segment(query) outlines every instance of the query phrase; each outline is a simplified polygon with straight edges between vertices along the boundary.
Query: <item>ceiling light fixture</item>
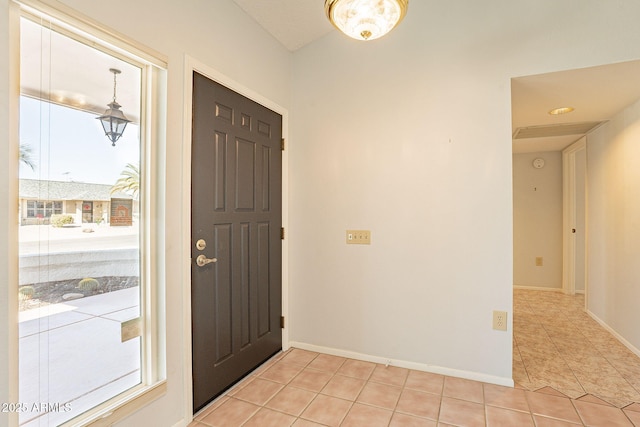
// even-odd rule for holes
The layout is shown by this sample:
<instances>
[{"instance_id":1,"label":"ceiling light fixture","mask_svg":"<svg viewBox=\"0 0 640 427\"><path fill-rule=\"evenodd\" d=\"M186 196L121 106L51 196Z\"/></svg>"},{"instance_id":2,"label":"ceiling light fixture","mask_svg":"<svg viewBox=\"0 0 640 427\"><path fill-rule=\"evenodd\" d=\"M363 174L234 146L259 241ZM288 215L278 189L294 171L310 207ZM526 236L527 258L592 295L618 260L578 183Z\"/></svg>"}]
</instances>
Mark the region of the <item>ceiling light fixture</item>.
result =
<instances>
[{"instance_id":1,"label":"ceiling light fixture","mask_svg":"<svg viewBox=\"0 0 640 427\"><path fill-rule=\"evenodd\" d=\"M373 40L383 36L393 29L404 17L408 8L408 0L325 0L325 11L332 24L342 32L348 36L358 40Z\"/></svg>"},{"instance_id":2,"label":"ceiling light fixture","mask_svg":"<svg viewBox=\"0 0 640 427\"><path fill-rule=\"evenodd\" d=\"M551 115L560 115L570 113L574 111L574 108L572 107L559 107L561 108L556 108L549 111L548 113Z\"/></svg>"},{"instance_id":3,"label":"ceiling light fixture","mask_svg":"<svg viewBox=\"0 0 640 427\"><path fill-rule=\"evenodd\" d=\"M130 121L126 118L124 114L120 109L121 105L116 102L116 76L122 72L117 69L112 68L108 70L114 74L114 82L113 99L111 103L107 104L109 108L105 112L103 115L97 118L101 123L106 136L112 141L112 146L115 146L115 142L121 137L127 125Z\"/></svg>"}]
</instances>

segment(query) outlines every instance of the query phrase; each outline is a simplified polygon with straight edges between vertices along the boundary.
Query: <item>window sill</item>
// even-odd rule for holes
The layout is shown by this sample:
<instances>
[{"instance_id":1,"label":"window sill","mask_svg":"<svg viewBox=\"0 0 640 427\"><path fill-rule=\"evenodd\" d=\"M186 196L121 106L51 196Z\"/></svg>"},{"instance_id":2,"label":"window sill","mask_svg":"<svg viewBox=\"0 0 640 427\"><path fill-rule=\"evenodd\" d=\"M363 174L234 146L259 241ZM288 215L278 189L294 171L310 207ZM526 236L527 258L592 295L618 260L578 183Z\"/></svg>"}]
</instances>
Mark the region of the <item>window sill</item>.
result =
<instances>
[{"instance_id":1,"label":"window sill","mask_svg":"<svg viewBox=\"0 0 640 427\"><path fill-rule=\"evenodd\" d=\"M116 398L105 405L100 407L64 424L63 427L86 427L84 426L97 427L110 426L146 406L155 400L166 394L167 388L166 380L162 380L152 385L146 386L139 386Z\"/></svg>"}]
</instances>

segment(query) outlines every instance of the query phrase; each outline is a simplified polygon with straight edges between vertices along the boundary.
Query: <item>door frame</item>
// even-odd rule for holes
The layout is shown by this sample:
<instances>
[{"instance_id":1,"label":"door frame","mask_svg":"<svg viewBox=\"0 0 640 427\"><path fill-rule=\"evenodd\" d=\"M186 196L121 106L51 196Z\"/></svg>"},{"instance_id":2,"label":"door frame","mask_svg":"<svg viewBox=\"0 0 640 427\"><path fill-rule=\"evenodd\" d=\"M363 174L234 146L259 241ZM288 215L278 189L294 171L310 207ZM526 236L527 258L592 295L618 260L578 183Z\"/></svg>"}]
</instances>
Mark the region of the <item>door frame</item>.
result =
<instances>
[{"instance_id":1,"label":"door frame","mask_svg":"<svg viewBox=\"0 0 640 427\"><path fill-rule=\"evenodd\" d=\"M563 266L562 290L566 294L575 295L576 241L575 234L571 232L571 228L575 227L577 206L576 205L576 187L577 183L576 174L576 154L582 150L586 150L586 135L562 151L563 171ZM588 278L586 272L587 267L585 259L585 290L585 305L587 296ZM583 230L585 237L585 257L586 259L586 244L587 240L586 217L585 212L585 230ZM583 183L586 185L586 170Z\"/></svg>"},{"instance_id":2,"label":"door frame","mask_svg":"<svg viewBox=\"0 0 640 427\"><path fill-rule=\"evenodd\" d=\"M191 317L191 171L192 108L193 72L195 71L249 99L254 101L268 108L282 116L282 137L288 141L288 110L280 105L188 55L185 55L183 74L183 88L184 98L183 102L182 169L182 201L181 244L182 262L180 267L183 291L183 367L184 389L183 396L185 403L185 419L189 424L193 419L193 404L192 355L191 342L192 338ZM282 316L288 319L282 331L282 348L284 352L289 348L288 291L288 240L284 239L282 243ZM288 150L284 150L282 154L282 227L288 228L288 175L289 171Z\"/></svg>"}]
</instances>

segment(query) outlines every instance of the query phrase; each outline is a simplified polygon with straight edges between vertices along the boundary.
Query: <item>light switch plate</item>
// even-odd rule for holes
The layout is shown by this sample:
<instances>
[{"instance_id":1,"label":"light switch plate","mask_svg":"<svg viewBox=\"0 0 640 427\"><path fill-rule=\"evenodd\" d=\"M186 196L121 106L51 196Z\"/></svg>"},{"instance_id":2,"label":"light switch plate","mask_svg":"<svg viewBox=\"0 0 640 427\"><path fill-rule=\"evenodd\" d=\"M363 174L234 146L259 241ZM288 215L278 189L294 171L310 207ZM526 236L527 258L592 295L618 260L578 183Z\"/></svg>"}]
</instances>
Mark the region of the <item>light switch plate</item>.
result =
<instances>
[{"instance_id":1,"label":"light switch plate","mask_svg":"<svg viewBox=\"0 0 640 427\"><path fill-rule=\"evenodd\" d=\"M371 234L370 230L346 230L346 244L354 244L371 245Z\"/></svg>"}]
</instances>

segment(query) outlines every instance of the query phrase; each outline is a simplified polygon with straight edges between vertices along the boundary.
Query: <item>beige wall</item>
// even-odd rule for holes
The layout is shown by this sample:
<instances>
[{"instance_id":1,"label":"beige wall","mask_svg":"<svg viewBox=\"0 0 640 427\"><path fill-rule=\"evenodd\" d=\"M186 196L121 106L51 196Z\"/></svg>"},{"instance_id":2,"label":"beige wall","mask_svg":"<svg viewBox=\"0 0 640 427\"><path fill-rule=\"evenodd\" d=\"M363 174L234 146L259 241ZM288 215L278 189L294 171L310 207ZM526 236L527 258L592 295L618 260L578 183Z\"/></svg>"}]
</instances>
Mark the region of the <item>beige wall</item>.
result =
<instances>
[{"instance_id":1,"label":"beige wall","mask_svg":"<svg viewBox=\"0 0 640 427\"><path fill-rule=\"evenodd\" d=\"M492 310L512 311L513 262L513 223L510 78L640 58L640 30L631 15L640 14L640 3L631 0L608 2L578 0L525 2L460 0L451 2L412 2L406 20L387 37L366 45L333 33L294 54L294 100L292 110L290 239L291 341L410 362L432 370L454 370L459 375L505 382L511 379L511 334L491 330ZM344 245L345 229L370 229L371 246Z\"/></svg>"},{"instance_id":2,"label":"beige wall","mask_svg":"<svg viewBox=\"0 0 640 427\"><path fill-rule=\"evenodd\" d=\"M169 60L168 81L167 146L159 161L166 166L166 189L157 196L170 202L159 219L167 224L161 239L166 248L163 258L180 261L184 254L181 242L188 233L180 204L184 184L189 179L182 162L183 132L183 66L187 54L291 111L292 134L289 140L289 251L284 257L289 266L291 339L297 342L408 362L461 375L507 383L511 377L511 333L491 330L491 310L512 310L513 253L510 97L510 78L640 58L640 3L635 0L577 0L528 2L459 0L444 2L413 2L405 21L388 37L369 44L356 43L334 32L292 55L282 48L230 0L156 1L152 2L63 0L91 18L163 53ZM184 277L188 262L166 262L167 394L122 422L121 427L146 425L181 426L189 391L184 389L184 346L188 329L183 310ZM7 136L15 106L8 105L10 59L7 0L0 0L0 163L0 242L16 242L15 231L4 224L16 214L15 165L17 150ZM9 396L10 365L15 361L15 327L11 315L0 318L0 401L17 401L17 396ZM15 267L8 262L11 243L0 246L0 294L9 295L8 283L16 283ZM371 246L345 246L344 232L348 228L372 229ZM0 313L7 313L7 298L0 298Z\"/></svg>"},{"instance_id":3,"label":"beige wall","mask_svg":"<svg viewBox=\"0 0 640 427\"><path fill-rule=\"evenodd\" d=\"M563 213L562 152L542 152L540 153L513 154L513 227L514 231L513 244L514 267L513 284L517 286L551 288L562 289L562 227ZM532 163L535 158L542 158L545 162L545 167L538 169L533 167ZM543 257L543 266L536 266L536 257Z\"/></svg>"},{"instance_id":4,"label":"beige wall","mask_svg":"<svg viewBox=\"0 0 640 427\"><path fill-rule=\"evenodd\" d=\"M588 284L587 288L588 310L612 329L640 352L640 265L638 261L640 254L640 169L637 164L640 157L640 101L621 112L612 120L589 135L587 141L587 217L588 225L587 272Z\"/></svg>"}]
</instances>

